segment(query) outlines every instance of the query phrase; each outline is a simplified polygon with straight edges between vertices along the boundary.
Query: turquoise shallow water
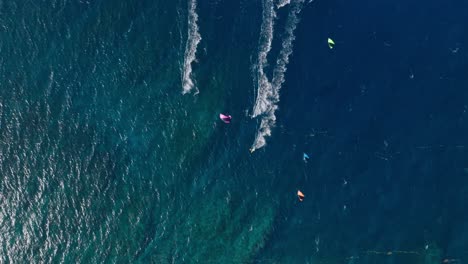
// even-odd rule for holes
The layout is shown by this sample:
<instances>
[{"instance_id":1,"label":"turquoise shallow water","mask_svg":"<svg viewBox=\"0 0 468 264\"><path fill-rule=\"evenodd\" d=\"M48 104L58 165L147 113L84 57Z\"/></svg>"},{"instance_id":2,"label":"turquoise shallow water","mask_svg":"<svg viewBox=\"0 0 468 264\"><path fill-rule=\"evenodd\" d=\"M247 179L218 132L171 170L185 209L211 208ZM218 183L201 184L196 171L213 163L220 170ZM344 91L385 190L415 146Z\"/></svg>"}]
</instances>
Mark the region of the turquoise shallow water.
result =
<instances>
[{"instance_id":1,"label":"turquoise shallow water","mask_svg":"<svg viewBox=\"0 0 468 264\"><path fill-rule=\"evenodd\" d=\"M0 1L0 262L10 263L441 263L444 259L454 263L466 263L467 225L467 99L465 71L467 67L465 17L468 6L459 0L446 5L430 1L423 4L401 2L291 1L80 1L58 0L54 1ZM220 112L232 114L234 120L229 126L217 120ZM185 76L193 83L193 89L183 95ZM299 188L307 195L301 204L294 195ZM337 46L331 51L326 44L327 37L333 37ZM304 150L312 157L306 165L302 160Z\"/></svg>"},{"instance_id":2,"label":"turquoise shallow water","mask_svg":"<svg viewBox=\"0 0 468 264\"><path fill-rule=\"evenodd\" d=\"M214 133L223 133L215 117L225 104L222 85L230 78L225 69L207 63L196 71L211 73L197 80L206 96L181 95L180 66L183 61L183 42L186 38L185 5L180 3L141 2L137 4L106 2L48 2L38 3L26 2L2 3L2 88L1 92L2 182L2 261L49 262L148 262L221 260L228 255L237 262L245 262L254 255L272 226L273 211L268 207L259 208L266 219L250 212L257 202L252 197L244 199L239 178L229 180L230 175L220 176L225 169L229 153L220 150L227 147L223 141L213 138ZM244 224L255 223L254 235L247 238ZM217 234L212 229L219 229L225 235ZM231 248L229 254L224 250L228 244ZM230 225L232 218L238 223ZM207 240L213 241L207 248Z\"/></svg>"}]
</instances>

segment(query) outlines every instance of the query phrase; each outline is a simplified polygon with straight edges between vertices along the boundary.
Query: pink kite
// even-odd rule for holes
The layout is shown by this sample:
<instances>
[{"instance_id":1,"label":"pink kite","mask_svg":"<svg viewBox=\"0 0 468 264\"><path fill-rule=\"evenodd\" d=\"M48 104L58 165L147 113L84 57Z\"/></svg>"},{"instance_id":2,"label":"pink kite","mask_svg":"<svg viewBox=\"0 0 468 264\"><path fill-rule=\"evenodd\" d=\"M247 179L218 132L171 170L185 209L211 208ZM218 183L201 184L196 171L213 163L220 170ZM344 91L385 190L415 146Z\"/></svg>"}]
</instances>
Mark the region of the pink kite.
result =
<instances>
[{"instance_id":1,"label":"pink kite","mask_svg":"<svg viewBox=\"0 0 468 264\"><path fill-rule=\"evenodd\" d=\"M229 115L219 114L220 119L225 123L230 123L232 118L231 115Z\"/></svg>"}]
</instances>

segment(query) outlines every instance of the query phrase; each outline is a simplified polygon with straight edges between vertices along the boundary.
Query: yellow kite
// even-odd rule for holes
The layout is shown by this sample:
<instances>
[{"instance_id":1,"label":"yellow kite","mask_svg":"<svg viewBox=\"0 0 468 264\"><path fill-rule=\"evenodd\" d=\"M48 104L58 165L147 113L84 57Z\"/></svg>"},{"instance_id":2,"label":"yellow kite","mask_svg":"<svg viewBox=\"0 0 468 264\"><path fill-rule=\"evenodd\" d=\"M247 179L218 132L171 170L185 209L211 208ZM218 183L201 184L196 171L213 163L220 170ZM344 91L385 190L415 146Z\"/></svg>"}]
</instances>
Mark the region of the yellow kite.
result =
<instances>
[{"instance_id":1,"label":"yellow kite","mask_svg":"<svg viewBox=\"0 0 468 264\"><path fill-rule=\"evenodd\" d=\"M328 42L327 40L329 48L332 49L334 48L335 42L330 38L328 38Z\"/></svg>"}]
</instances>

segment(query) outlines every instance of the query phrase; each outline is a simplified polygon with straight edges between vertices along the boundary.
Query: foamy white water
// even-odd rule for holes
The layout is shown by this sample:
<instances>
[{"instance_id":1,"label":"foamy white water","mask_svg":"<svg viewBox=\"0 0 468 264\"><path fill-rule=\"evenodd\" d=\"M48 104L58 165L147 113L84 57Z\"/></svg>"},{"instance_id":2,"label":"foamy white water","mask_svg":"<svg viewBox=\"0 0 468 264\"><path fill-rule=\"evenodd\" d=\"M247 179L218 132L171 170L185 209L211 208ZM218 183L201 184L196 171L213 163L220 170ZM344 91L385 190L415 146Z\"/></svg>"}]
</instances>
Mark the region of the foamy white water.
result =
<instances>
[{"instance_id":1,"label":"foamy white water","mask_svg":"<svg viewBox=\"0 0 468 264\"><path fill-rule=\"evenodd\" d=\"M293 3L289 12L285 28L285 35L283 39L281 49L274 68L271 83L268 79L263 71L263 68L266 64L266 57L268 53L264 56L265 61L259 60L264 57L259 55L258 70L258 93L254 109L254 117L261 115L262 119L254 141L252 147L253 150L263 147L266 143L266 137L271 136L271 131L276 122L276 118L275 113L278 108L277 105L280 99L279 92L285 80L284 76L289 62L289 58L293 51L293 43L295 39L294 32L299 21L298 15L302 8L303 0L298 0ZM271 48L271 41L270 43L270 50Z\"/></svg>"},{"instance_id":2,"label":"foamy white water","mask_svg":"<svg viewBox=\"0 0 468 264\"><path fill-rule=\"evenodd\" d=\"M186 46L184 55L184 59L182 73L182 80L183 94L190 92L195 86L194 82L192 79L192 64L196 59L196 53L198 45L202 39L199 32L199 28L197 24L198 20L198 15L196 12L196 8L197 4L196 0L189 0L188 7L188 32Z\"/></svg>"},{"instance_id":3,"label":"foamy white water","mask_svg":"<svg viewBox=\"0 0 468 264\"><path fill-rule=\"evenodd\" d=\"M290 4L290 0L278 0L277 7L278 9L287 5L288 4Z\"/></svg>"},{"instance_id":4,"label":"foamy white water","mask_svg":"<svg viewBox=\"0 0 468 264\"><path fill-rule=\"evenodd\" d=\"M279 90L284 82L284 76L289 62L289 58L293 51L293 42L295 38L294 32L296 28L299 21L298 14L301 12L303 0L300 0L291 8L286 25L286 33L282 43L282 47L279 55L276 62L276 66L273 72L272 85L275 90L276 88L276 95L278 95L278 102L279 100Z\"/></svg>"},{"instance_id":5,"label":"foamy white water","mask_svg":"<svg viewBox=\"0 0 468 264\"><path fill-rule=\"evenodd\" d=\"M258 60L255 69L257 70L255 78L257 81L257 95L256 100L254 105L252 117L256 117L261 114L265 112L268 105L268 99L269 95L272 90L271 85L264 71L267 64L267 56L271 49L274 31L274 20L276 16L272 0L263 0L263 14L262 21L259 44L260 48L259 47Z\"/></svg>"}]
</instances>

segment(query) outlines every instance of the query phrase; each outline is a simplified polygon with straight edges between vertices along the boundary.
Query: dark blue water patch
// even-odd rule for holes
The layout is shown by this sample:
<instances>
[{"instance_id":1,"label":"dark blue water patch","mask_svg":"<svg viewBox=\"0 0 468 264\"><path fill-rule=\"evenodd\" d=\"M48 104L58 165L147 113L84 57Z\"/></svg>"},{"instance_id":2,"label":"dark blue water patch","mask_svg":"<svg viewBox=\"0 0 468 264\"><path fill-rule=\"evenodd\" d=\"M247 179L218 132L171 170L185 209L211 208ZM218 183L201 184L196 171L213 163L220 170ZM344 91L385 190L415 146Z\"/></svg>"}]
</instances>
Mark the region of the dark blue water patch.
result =
<instances>
[{"instance_id":1,"label":"dark blue water patch","mask_svg":"<svg viewBox=\"0 0 468 264\"><path fill-rule=\"evenodd\" d=\"M465 42L462 36L450 43L444 41L450 29L457 31L457 25L440 23L435 19L423 19L440 6L430 2L423 12L410 4L379 3L369 5L365 8L354 4L322 2L306 8L298 30L294 53L286 75L287 82L283 87L275 139L292 146L290 154L299 157L302 151L308 150L317 161L309 163L316 182L304 186L313 190L314 200L294 223L291 219L283 221L284 231L275 241L280 241L282 236L296 238L271 244L272 251L281 250L285 256L292 250L305 247L314 248L314 242L310 234L321 234L323 247L342 256L355 254L365 248L374 248L382 251L386 248L415 248L419 253L427 241L437 241L447 255L454 255L454 248L458 248L457 256L463 256L463 250L458 246L463 239L463 223L457 225L458 237L446 235L451 232L443 227L454 219L456 213L464 204L456 194L464 196L465 177L463 168L466 163L465 135L467 127L463 124L466 94L461 88L465 82L463 76L455 73L466 68L465 55L456 55L448 46ZM457 11L444 7L436 18L457 21L466 5L458 5ZM426 259L420 256L398 256L398 263L425 263ZM326 37L332 37L338 45L330 51L326 45ZM378 256L367 256L368 261L392 261ZM423 28L416 28L414 21L427 21ZM441 77L448 68L454 78ZM309 223L327 223L319 228ZM425 39L429 31L434 41ZM321 211L321 221L317 220L317 211ZM343 178L349 183L343 187ZM303 258L310 255L302 252ZM309 10L316 16L308 15ZM450 201L450 205L440 201Z\"/></svg>"}]
</instances>

